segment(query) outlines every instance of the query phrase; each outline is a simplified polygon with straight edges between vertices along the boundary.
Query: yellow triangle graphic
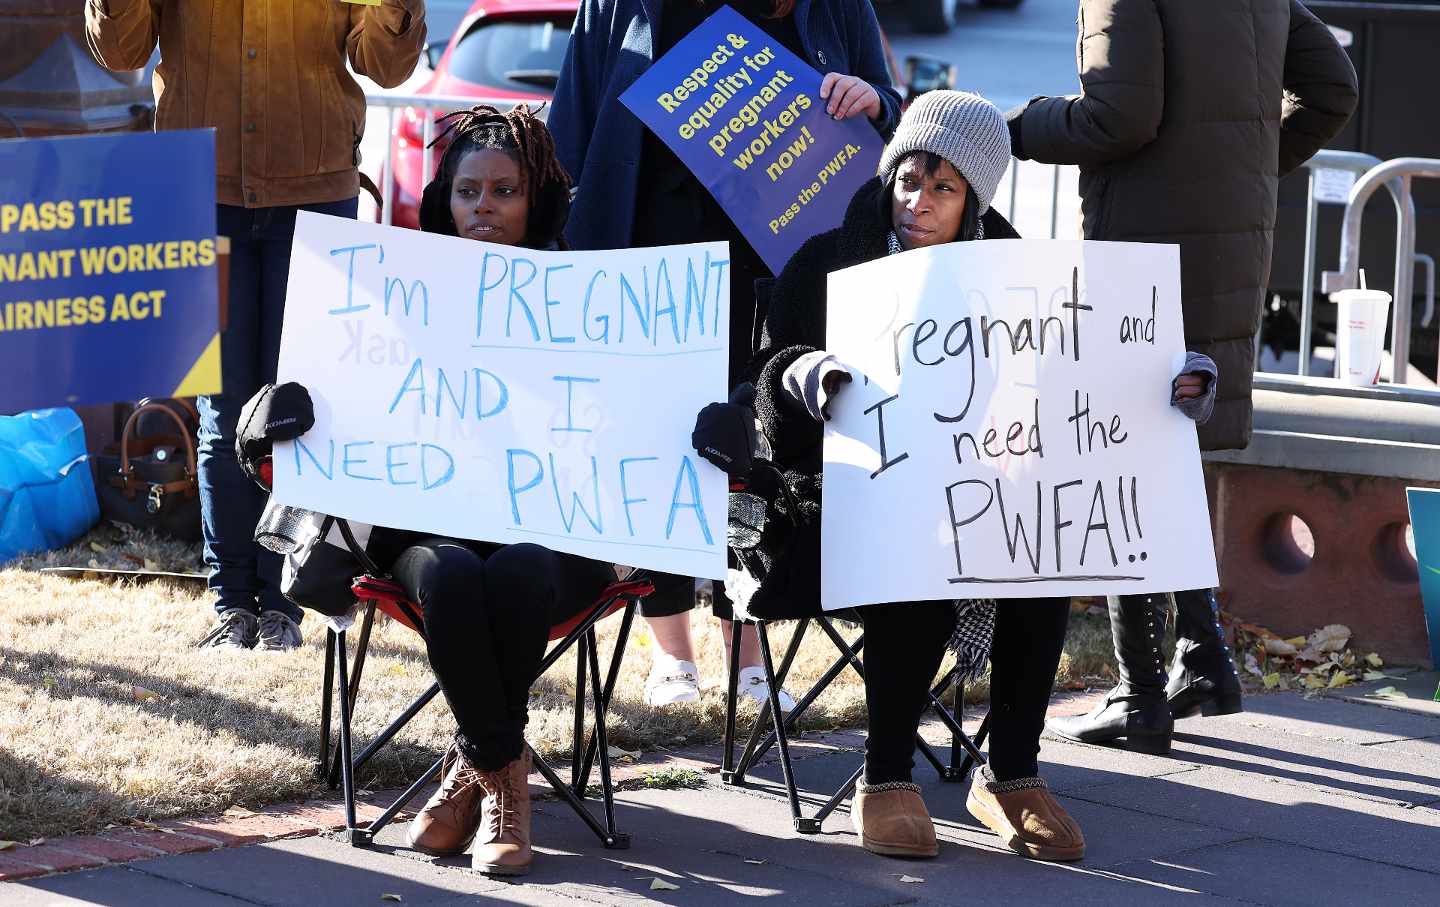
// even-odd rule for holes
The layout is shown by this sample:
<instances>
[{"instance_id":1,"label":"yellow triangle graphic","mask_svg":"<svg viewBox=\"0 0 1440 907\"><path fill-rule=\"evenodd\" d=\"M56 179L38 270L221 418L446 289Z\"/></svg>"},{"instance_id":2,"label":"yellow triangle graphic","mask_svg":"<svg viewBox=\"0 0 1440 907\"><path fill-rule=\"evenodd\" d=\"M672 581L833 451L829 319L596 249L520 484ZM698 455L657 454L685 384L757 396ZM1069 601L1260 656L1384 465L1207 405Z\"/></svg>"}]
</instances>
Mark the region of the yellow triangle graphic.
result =
<instances>
[{"instance_id":1,"label":"yellow triangle graphic","mask_svg":"<svg viewBox=\"0 0 1440 907\"><path fill-rule=\"evenodd\" d=\"M220 336L217 332L171 396L176 397L186 397L219 393L221 388Z\"/></svg>"}]
</instances>

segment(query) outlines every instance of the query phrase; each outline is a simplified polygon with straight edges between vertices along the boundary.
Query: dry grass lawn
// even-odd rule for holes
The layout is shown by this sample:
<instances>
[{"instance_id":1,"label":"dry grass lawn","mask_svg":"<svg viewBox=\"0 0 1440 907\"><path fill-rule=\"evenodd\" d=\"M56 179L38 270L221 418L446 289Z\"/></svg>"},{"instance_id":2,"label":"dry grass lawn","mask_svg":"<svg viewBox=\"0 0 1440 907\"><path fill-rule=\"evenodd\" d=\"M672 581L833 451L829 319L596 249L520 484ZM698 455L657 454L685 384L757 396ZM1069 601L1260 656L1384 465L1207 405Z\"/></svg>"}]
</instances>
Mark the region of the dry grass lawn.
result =
<instances>
[{"instance_id":1,"label":"dry grass lawn","mask_svg":"<svg viewBox=\"0 0 1440 907\"><path fill-rule=\"evenodd\" d=\"M306 619L304 650L287 656L201 652L193 647L214 620L204 589L193 584L88 578L69 579L37 572L47 565L133 568L147 560L161 569L199 572L198 550L106 526L68 549L10 563L0 569L0 839L21 840L95 828L110 823L204 813L314 795L324 789L313 778L325 633L318 620ZM716 624L703 610L694 617L701 672L708 686L701 702L660 712L644 706L641 693L653 646L638 622L612 709L611 743L626 750L656 750L718 741L723 727L722 642ZM432 681L423 650L413 633L382 619L373 637L355 722L358 739L366 740ZM444 702L436 702L361 772L359 784L370 788L405 784L435 759L454 729ZM530 737L539 750L554 756L569 751L574 658L560 664L533 691ZM1083 616L1075 622L1061 683L1107 671L1108 631L1103 623ZM842 675L806 718L806 728L852 726L864 722L863 690L854 675ZM834 650L817 632L803 647L789 688L799 691L828 665ZM603 623L602 656L609 652L619 620ZM777 646L789 639L789 629L775 634ZM984 697L983 683L969 697Z\"/></svg>"}]
</instances>

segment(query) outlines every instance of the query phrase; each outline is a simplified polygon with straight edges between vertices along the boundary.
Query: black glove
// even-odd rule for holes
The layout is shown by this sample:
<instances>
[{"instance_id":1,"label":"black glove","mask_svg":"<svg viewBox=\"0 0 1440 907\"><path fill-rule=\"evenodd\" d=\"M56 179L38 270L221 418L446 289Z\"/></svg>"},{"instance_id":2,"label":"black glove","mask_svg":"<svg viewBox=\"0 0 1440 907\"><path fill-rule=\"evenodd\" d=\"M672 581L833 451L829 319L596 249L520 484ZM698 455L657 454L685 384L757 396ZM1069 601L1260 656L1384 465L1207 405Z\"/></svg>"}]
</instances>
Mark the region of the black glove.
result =
<instances>
[{"instance_id":1,"label":"black glove","mask_svg":"<svg viewBox=\"0 0 1440 907\"><path fill-rule=\"evenodd\" d=\"M750 406L734 402L708 404L699 412L692 436L692 444L697 452L708 461L724 471L733 479L746 479L750 474L758 447L754 412Z\"/></svg>"},{"instance_id":2,"label":"black glove","mask_svg":"<svg viewBox=\"0 0 1440 907\"><path fill-rule=\"evenodd\" d=\"M239 464L246 475L269 491L268 478L262 477L261 468L270 461L274 441L292 440L302 435L314 425L314 411L310 396L306 388L298 383L288 382L280 385L267 384L246 403L239 417L236 438L236 453Z\"/></svg>"},{"instance_id":3,"label":"black glove","mask_svg":"<svg viewBox=\"0 0 1440 907\"><path fill-rule=\"evenodd\" d=\"M1011 142L1011 153L1014 158L1022 160L1026 158L1022 142L1022 118L1027 108L1036 101L1041 99L1045 96L1036 96L1025 103L1008 110L1004 114Z\"/></svg>"}]
</instances>

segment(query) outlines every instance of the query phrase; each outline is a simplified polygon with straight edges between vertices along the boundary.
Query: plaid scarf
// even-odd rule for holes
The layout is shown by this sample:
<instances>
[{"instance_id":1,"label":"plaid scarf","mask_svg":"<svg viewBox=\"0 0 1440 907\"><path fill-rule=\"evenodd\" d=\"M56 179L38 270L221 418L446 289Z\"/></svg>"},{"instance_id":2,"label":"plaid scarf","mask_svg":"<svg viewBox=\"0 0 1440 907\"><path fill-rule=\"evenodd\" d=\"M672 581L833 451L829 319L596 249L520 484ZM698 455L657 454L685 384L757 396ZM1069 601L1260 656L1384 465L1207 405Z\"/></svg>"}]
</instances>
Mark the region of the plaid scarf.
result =
<instances>
[{"instance_id":1,"label":"plaid scarf","mask_svg":"<svg viewBox=\"0 0 1440 907\"><path fill-rule=\"evenodd\" d=\"M993 640L996 605L994 599L963 599L954 601L956 622L954 631L947 646L956 654L959 680L968 681L978 680L985 670ZM903 251L895 233L891 231L887 237L888 255L895 255ZM977 240L984 238L983 224L977 224Z\"/></svg>"}]
</instances>

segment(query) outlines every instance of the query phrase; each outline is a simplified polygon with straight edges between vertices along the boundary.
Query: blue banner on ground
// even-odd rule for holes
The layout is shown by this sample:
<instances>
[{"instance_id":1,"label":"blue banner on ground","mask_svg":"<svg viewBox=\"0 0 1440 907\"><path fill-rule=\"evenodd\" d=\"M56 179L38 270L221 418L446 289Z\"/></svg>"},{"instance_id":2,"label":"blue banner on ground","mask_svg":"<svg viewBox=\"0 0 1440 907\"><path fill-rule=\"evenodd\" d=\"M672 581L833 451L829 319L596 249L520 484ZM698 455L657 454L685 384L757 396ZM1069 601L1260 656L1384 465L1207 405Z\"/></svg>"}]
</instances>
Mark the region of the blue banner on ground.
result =
<instances>
[{"instance_id":1,"label":"blue banner on ground","mask_svg":"<svg viewBox=\"0 0 1440 907\"><path fill-rule=\"evenodd\" d=\"M830 120L819 97L821 75L741 15L724 5L639 77L619 99L670 147L720 204L776 275L800 245L811 236L841 225L846 207L859 186L875 175L883 142L864 115L841 121Z\"/></svg>"},{"instance_id":2,"label":"blue banner on ground","mask_svg":"<svg viewBox=\"0 0 1440 907\"><path fill-rule=\"evenodd\" d=\"M1407 498L1430 651L1432 668L1440 671L1440 489L1407 488Z\"/></svg>"},{"instance_id":3,"label":"blue banner on ground","mask_svg":"<svg viewBox=\"0 0 1440 907\"><path fill-rule=\"evenodd\" d=\"M47 406L113 402L152 396L187 396L220 390L214 136L210 129L170 132L11 140L0 142L0 375L0 414Z\"/></svg>"}]
</instances>

